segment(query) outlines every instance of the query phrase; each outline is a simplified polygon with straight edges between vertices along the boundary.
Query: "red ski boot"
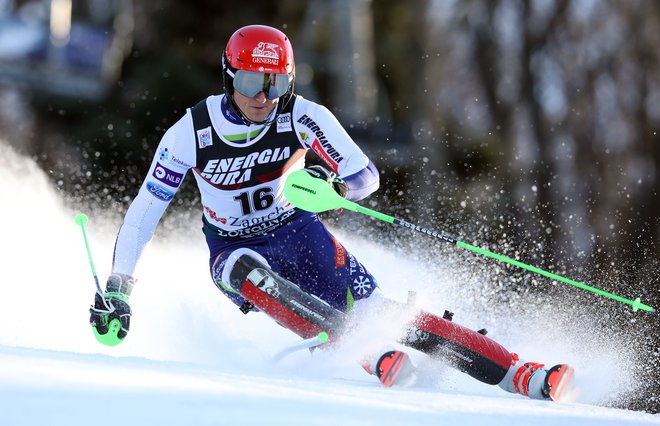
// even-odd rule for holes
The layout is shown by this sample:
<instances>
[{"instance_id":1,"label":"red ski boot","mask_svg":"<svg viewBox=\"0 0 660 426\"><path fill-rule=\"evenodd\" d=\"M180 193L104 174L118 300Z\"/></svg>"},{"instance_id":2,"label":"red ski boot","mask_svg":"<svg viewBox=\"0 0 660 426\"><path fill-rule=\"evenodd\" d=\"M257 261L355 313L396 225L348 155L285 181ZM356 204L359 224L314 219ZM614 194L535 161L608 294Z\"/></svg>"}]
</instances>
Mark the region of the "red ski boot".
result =
<instances>
[{"instance_id":1,"label":"red ski boot","mask_svg":"<svg viewBox=\"0 0 660 426\"><path fill-rule=\"evenodd\" d=\"M363 367L369 374L376 375L384 386L388 387L395 386L405 386L410 384L415 380L417 370L410 360L409 356L405 352L396 350L391 350L382 354L375 364L364 363Z\"/></svg>"},{"instance_id":2,"label":"red ski boot","mask_svg":"<svg viewBox=\"0 0 660 426\"><path fill-rule=\"evenodd\" d=\"M559 364L549 369L546 375L542 392L554 401L561 402L574 387L574 370L572 366L564 364Z\"/></svg>"}]
</instances>

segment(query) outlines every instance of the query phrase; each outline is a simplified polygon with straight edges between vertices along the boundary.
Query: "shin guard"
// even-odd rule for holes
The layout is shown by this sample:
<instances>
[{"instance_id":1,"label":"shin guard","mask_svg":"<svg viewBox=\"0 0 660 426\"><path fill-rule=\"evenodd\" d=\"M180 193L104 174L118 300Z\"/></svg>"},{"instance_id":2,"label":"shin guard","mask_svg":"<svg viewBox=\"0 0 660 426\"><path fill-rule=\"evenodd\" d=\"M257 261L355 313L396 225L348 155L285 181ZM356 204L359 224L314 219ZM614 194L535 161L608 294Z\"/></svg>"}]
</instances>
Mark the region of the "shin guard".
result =
<instances>
[{"instance_id":1,"label":"shin guard","mask_svg":"<svg viewBox=\"0 0 660 426\"><path fill-rule=\"evenodd\" d=\"M512 363L512 354L498 343L480 333L429 313L421 312L411 323L401 343L405 345L447 362L476 379L487 384L497 384L503 379Z\"/></svg>"},{"instance_id":2,"label":"shin guard","mask_svg":"<svg viewBox=\"0 0 660 426\"><path fill-rule=\"evenodd\" d=\"M340 334L345 323L345 314L335 309L320 299L303 291L296 285L280 276L258 260L246 254L239 257L229 274L231 286L252 304L272 318L281 325L305 339L312 338L322 331L328 333L330 342L336 340Z\"/></svg>"}]
</instances>

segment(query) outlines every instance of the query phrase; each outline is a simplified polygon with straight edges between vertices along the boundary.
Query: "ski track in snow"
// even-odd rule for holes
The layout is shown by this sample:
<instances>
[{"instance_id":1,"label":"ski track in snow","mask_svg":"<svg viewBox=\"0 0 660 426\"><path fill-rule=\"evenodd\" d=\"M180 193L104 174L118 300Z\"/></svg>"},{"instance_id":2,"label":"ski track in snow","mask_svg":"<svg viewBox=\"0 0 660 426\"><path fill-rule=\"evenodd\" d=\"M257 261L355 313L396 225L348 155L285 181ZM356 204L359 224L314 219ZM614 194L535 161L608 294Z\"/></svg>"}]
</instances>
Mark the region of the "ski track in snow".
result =
<instances>
[{"instance_id":1,"label":"ski track in snow","mask_svg":"<svg viewBox=\"0 0 660 426\"><path fill-rule=\"evenodd\" d=\"M95 290L80 230L74 223L75 207L66 204L40 169L31 161L17 155L0 141L0 236L0 259L5 277L0 309L0 426L39 425L211 425L226 424L403 425L450 424L473 425L621 425L660 424L660 416L601 406L634 384L634 379L612 373L631 350L598 336L594 344L570 336L559 344L552 333L546 340L538 333L521 332L521 328L536 330L538 319L482 317L477 300L462 301L449 272L439 282L433 268L421 273L416 261L383 247L337 232L341 240L379 278L382 289L391 297L404 302L409 288L418 292L418 304L441 314L441 305L456 312L456 321L473 328L485 321L494 338L523 357L547 363L573 362L581 392L574 403L560 404L529 400L477 382L465 375L439 365L431 366L435 379L411 389L385 389L374 378L366 375L355 361L365 349L355 342L375 343L367 325L351 341L333 351L297 352L275 364L273 355L300 339L260 314L243 315L215 289L208 275L206 247L197 223L188 223L181 231L161 224L151 245L142 258L132 304L134 312L129 337L120 345L111 349L96 343L88 323L88 308ZM109 272L117 222L104 220L105 212L89 211L88 235L101 283ZM412 359L421 364L426 360L413 352Z\"/></svg>"}]
</instances>

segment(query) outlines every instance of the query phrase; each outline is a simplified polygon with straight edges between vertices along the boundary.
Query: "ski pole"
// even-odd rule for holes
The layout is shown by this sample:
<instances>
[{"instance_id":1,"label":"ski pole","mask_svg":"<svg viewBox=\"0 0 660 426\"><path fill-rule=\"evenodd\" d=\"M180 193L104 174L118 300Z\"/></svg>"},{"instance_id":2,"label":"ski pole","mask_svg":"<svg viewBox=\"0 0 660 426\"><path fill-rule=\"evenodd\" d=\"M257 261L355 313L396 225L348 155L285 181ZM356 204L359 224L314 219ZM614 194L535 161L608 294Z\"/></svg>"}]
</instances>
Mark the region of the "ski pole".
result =
<instances>
[{"instance_id":1,"label":"ski pole","mask_svg":"<svg viewBox=\"0 0 660 426\"><path fill-rule=\"evenodd\" d=\"M89 243L85 227L89 220L87 215L83 213L77 213L74 219L76 224L78 224L81 228L88 257L89 262L95 283L97 289L97 293L102 297L104 297L104 293L101 288L94 264ZM104 301L105 304L105 298Z\"/></svg>"},{"instance_id":2,"label":"ski pole","mask_svg":"<svg viewBox=\"0 0 660 426\"><path fill-rule=\"evenodd\" d=\"M284 193L287 200L297 207L307 211L319 213L340 208L353 211L373 217L379 220L416 231L455 245L459 247L535 273L585 290L632 306L634 313L640 309L651 312L655 312L654 308L642 303L640 299L631 300L564 277L487 250L455 239L442 234L362 206L354 202L345 199L335 192L333 188L321 180L313 177L303 170L299 170L290 174L285 185Z\"/></svg>"},{"instance_id":3,"label":"ski pole","mask_svg":"<svg viewBox=\"0 0 660 426\"><path fill-rule=\"evenodd\" d=\"M283 358L292 353L300 350L309 349L319 346L328 342L329 338L328 334L325 332L320 332L317 336L304 340L297 344L284 349L274 356L273 359L275 362L279 362Z\"/></svg>"},{"instance_id":4,"label":"ski pole","mask_svg":"<svg viewBox=\"0 0 660 426\"><path fill-rule=\"evenodd\" d=\"M85 226L88 222L89 219L87 215L83 213L77 213L74 219L76 224L77 224L81 227L89 262L95 283L97 292L101 298L105 307L109 313L110 312L114 311L114 307L109 306L105 298L105 295L101 288L95 268L87 235ZM104 334L100 334L96 328L97 327L92 327L96 338L100 343L110 346L114 346L124 340L118 338L117 334L121 327L121 322L117 319L112 319L108 325L108 331Z\"/></svg>"}]
</instances>

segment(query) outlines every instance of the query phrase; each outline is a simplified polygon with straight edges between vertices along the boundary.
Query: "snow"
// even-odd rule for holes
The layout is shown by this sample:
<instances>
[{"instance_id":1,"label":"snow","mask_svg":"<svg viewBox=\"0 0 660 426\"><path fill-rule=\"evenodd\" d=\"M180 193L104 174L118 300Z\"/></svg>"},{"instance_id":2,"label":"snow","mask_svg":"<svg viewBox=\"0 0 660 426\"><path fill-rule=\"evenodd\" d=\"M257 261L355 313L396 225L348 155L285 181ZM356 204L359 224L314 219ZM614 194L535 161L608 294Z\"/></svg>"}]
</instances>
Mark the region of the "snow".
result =
<instances>
[{"instance_id":1,"label":"snow","mask_svg":"<svg viewBox=\"0 0 660 426\"><path fill-rule=\"evenodd\" d=\"M418 302L437 311L442 304L454 307L455 319L474 328L484 322L498 341L535 360L572 362L576 367L581 392L574 403L558 404L530 400L481 383L439 364L428 367L434 379L412 388L386 389L365 373L354 360L361 351L354 341L333 351L297 352L276 363L272 358L281 350L300 341L296 336L259 314L243 315L215 289L208 276L206 249L197 223L160 227L138 270L140 279L132 298L133 316L129 337L114 349L97 344L88 325L88 308L95 290L79 227L72 221L77 210L63 199L40 169L0 143L0 198L4 201L0 214L0 256L4 280L0 312L0 425L216 425L220 424L399 425L453 424L470 425L629 425L660 424L660 415L604 407L636 382L614 373L622 358L634 356L625 345L598 335L594 344L582 339L579 329L559 345L552 334L545 340L536 333L522 333L514 326L521 318L494 318L481 315L477 300L460 300L450 282L438 287L438 278L421 272L417 262L383 247L337 231L342 242L381 278L381 285L389 296L404 301L408 288L418 291ZM88 232L97 270L102 282L108 274L117 224L103 211L89 211ZM535 318L523 325L533 330L544 318ZM411 353L420 366L429 362Z\"/></svg>"}]
</instances>

